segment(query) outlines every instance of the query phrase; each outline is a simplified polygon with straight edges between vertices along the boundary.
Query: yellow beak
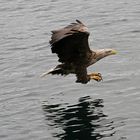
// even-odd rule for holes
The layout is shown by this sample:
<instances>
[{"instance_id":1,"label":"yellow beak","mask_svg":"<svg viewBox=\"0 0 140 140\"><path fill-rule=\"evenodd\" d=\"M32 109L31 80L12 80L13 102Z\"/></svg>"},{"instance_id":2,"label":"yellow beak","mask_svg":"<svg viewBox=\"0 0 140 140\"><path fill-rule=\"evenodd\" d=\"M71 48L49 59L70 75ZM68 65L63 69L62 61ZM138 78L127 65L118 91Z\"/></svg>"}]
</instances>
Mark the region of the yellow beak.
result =
<instances>
[{"instance_id":1,"label":"yellow beak","mask_svg":"<svg viewBox=\"0 0 140 140\"><path fill-rule=\"evenodd\" d=\"M112 50L111 54L115 55L116 53L117 55L117 51L116 50Z\"/></svg>"}]
</instances>

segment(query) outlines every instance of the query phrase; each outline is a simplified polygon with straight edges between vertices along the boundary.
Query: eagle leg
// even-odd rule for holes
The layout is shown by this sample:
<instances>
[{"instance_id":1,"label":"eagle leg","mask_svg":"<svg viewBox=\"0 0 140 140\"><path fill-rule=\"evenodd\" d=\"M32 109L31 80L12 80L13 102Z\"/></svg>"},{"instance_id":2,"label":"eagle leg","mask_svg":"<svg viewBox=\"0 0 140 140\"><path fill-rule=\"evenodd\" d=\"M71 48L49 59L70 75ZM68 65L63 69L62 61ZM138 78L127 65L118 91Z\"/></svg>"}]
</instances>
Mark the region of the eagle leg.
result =
<instances>
[{"instance_id":1,"label":"eagle leg","mask_svg":"<svg viewBox=\"0 0 140 140\"><path fill-rule=\"evenodd\" d=\"M103 79L100 73L92 73L87 75L91 78L89 79L92 79L98 82L102 81Z\"/></svg>"}]
</instances>

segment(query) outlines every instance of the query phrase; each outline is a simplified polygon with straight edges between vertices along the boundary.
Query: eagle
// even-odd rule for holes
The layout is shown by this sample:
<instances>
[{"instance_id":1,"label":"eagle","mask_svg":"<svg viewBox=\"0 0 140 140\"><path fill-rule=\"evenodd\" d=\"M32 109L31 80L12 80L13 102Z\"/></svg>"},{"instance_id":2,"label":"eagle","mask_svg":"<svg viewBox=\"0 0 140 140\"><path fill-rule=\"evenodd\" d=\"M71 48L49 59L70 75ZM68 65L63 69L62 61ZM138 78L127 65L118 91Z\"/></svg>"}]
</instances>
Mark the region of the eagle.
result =
<instances>
[{"instance_id":1,"label":"eagle","mask_svg":"<svg viewBox=\"0 0 140 140\"><path fill-rule=\"evenodd\" d=\"M55 30L51 31L52 33L51 39L49 43L50 43L52 53L56 53L59 59L58 60L60 63L53 69L48 72L45 73L41 76L45 76L49 74L55 75L54 74L66 75L71 74L75 74L77 78L76 82L85 84L89 82L92 79L98 81L98 82L102 80L102 77L100 73L96 72L88 74L87 72L87 68L91 65L94 64L101 59L107 56L113 55L117 53L117 51L113 49L106 49L92 50L90 49L88 39L90 34L88 30L87 26L84 25L80 20L76 20L76 22L72 23L69 25L65 27L58 30Z\"/></svg>"}]
</instances>

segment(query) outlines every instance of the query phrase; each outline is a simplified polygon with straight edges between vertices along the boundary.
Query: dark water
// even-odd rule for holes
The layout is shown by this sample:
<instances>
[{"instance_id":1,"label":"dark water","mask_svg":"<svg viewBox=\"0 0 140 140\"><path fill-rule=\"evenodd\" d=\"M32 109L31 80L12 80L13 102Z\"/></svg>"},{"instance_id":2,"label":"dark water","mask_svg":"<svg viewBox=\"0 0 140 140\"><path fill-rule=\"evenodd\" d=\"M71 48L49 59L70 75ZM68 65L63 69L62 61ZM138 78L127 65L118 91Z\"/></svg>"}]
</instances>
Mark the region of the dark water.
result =
<instances>
[{"instance_id":1,"label":"dark water","mask_svg":"<svg viewBox=\"0 0 140 140\"><path fill-rule=\"evenodd\" d=\"M7 140L64 140L62 139L71 140L93 139L112 140L140 140L140 113L139 109L140 105L140 46L140 0L111 0L107 1L103 0L98 1L96 0L59 1L55 0L27 0L0 0L0 140ZM52 54L48 44L51 35L50 31L66 25L75 20L80 18L89 28L91 35L89 40L91 49L113 48L119 51L116 56L109 57L102 60L88 69L89 73L95 71L102 73L104 80L99 83L92 81L85 85L75 83L75 76L71 75L66 77L54 76L49 76L46 78L40 78L40 74L53 67L57 64L57 59L56 55Z\"/></svg>"},{"instance_id":2,"label":"dark water","mask_svg":"<svg viewBox=\"0 0 140 140\"><path fill-rule=\"evenodd\" d=\"M101 99L93 100L88 96L84 97L82 97L79 99L77 104L72 105L62 104L48 105L44 104L43 107L44 113L49 126L52 127L53 131L58 128L61 127L63 131L62 132L58 134L54 134L55 137L57 137L62 140L65 139L69 139L67 140L74 139L87 139L91 140L95 139L100 139L104 137L109 137L113 135L115 133L113 123L115 122L112 120L108 120L106 115L103 113L102 108L104 107L102 104L103 100Z\"/></svg>"}]
</instances>

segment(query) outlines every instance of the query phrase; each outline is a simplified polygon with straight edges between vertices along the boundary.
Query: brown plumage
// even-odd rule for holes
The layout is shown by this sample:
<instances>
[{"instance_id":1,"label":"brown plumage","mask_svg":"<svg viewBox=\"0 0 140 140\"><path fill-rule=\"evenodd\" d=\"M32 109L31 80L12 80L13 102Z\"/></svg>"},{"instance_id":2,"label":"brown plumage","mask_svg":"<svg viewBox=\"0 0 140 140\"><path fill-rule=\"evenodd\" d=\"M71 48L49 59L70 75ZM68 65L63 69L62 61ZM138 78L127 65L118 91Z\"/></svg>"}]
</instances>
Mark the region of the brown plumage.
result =
<instances>
[{"instance_id":1,"label":"brown plumage","mask_svg":"<svg viewBox=\"0 0 140 140\"><path fill-rule=\"evenodd\" d=\"M97 73L87 74L87 67L95 63L102 58L109 55L117 53L115 52L117 51L110 49L105 49L93 51L89 48L88 38L89 36L88 28L81 22L82 21L76 20L76 22L69 25L59 30L56 30L52 31L52 36L50 42L52 53L56 53L57 54L59 59L58 61L62 63L52 70L47 73L46 73L43 75L50 74L57 74L66 75L71 73L76 74L77 80L76 82L85 83L86 83L92 79L97 80L95 81L100 81L102 78L100 73Z\"/></svg>"}]
</instances>

